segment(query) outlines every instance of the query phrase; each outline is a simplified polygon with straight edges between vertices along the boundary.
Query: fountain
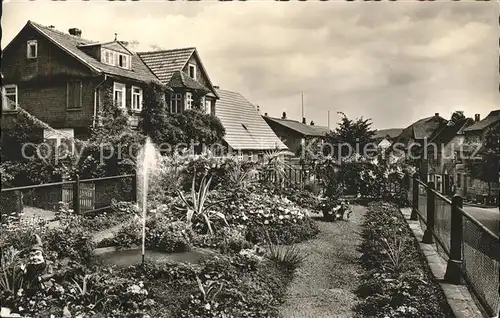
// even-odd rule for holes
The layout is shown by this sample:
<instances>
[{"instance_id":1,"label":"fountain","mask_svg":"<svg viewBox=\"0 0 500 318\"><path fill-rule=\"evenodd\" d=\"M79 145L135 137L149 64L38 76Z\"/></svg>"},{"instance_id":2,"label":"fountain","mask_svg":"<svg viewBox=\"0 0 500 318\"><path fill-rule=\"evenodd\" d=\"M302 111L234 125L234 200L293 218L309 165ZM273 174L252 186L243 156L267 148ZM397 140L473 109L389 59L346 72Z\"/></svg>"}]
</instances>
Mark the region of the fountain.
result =
<instances>
[{"instance_id":1,"label":"fountain","mask_svg":"<svg viewBox=\"0 0 500 318\"><path fill-rule=\"evenodd\" d=\"M160 155L148 136L145 143L139 152L137 158L137 164L136 168L137 174L137 205L141 213L142 239L142 243L140 248L134 248L126 250L117 250L112 247L106 248L101 248L96 251L103 264L111 265L126 266L137 264L140 256L140 261L143 265L146 258L150 261L157 263L170 262L168 261L196 263L201 261L214 253L205 249L195 248L189 251L177 253L167 253L151 250L146 250L145 242L146 234L146 227L148 200L148 190L150 185L151 177L157 175Z\"/></svg>"},{"instance_id":2,"label":"fountain","mask_svg":"<svg viewBox=\"0 0 500 318\"><path fill-rule=\"evenodd\" d=\"M157 156L158 154L154 146L149 137L147 137L146 142L138 154L136 170L137 172L137 194L139 209L142 213L142 251L141 258L143 265L145 258L145 245L147 209L147 198L149 181L150 173L157 169Z\"/></svg>"}]
</instances>

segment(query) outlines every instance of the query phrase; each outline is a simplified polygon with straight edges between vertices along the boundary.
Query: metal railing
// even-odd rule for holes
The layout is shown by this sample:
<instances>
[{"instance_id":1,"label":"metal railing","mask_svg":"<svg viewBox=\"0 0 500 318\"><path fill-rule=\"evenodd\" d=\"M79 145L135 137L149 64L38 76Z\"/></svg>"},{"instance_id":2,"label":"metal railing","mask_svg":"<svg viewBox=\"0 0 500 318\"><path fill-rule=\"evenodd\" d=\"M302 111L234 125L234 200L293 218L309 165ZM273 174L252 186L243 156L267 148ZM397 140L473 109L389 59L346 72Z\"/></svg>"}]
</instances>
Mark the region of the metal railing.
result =
<instances>
[{"instance_id":1,"label":"metal railing","mask_svg":"<svg viewBox=\"0 0 500 318\"><path fill-rule=\"evenodd\" d=\"M463 198L457 195L450 200L435 190L433 182L423 183L416 173L409 185L408 198L411 203L412 209L411 220L419 220L424 232L422 243L436 244L439 252L448 261L444 281L455 284L461 284L465 282L480 304L488 315L495 316L499 315L500 301L500 243L498 235L492 231L463 209Z\"/></svg>"},{"instance_id":2,"label":"metal railing","mask_svg":"<svg viewBox=\"0 0 500 318\"><path fill-rule=\"evenodd\" d=\"M59 212L61 203L67 204L69 208L73 209L76 214L96 212L110 208L113 199L120 201L136 201L136 174L123 175L99 178L85 179L80 179L77 175L74 180L69 180L60 182L26 186L9 188L2 188L0 195L0 219L3 220L8 216L20 216L27 208L38 209L53 212Z\"/></svg>"}]
</instances>

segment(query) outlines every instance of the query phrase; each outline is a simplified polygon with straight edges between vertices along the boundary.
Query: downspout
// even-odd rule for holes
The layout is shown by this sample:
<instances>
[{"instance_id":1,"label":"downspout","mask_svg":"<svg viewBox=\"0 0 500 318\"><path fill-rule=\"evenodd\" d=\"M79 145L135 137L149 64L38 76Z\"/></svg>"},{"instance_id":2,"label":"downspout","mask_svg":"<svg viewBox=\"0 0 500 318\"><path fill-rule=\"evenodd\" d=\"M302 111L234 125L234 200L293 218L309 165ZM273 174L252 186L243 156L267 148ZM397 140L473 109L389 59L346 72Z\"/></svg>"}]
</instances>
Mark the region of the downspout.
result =
<instances>
[{"instance_id":1,"label":"downspout","mask_svg":"<svg viewBox=\"0 0 500 318\"><path fill-rule=\"evenodd\" d=\"M92 127L95 128L97 112L97 102L98 94L97 94L99 86L101 86L107 79L107 74L104 74L104 79L99 83L95 86L94 91L94 99L93 116Z\"/></svg>"}]
</instances>

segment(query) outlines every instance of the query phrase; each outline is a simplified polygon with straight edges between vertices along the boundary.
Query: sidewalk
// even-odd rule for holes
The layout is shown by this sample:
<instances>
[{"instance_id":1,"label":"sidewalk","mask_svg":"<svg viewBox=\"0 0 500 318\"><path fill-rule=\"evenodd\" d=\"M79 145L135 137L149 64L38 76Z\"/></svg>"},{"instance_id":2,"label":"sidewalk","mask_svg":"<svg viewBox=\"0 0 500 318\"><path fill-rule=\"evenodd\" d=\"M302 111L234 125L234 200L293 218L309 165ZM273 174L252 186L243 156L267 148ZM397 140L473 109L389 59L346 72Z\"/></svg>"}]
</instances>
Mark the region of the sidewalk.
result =
<instances>
[{"instance_id":1,"label":"sidewalk","mask_svg":"<svg viewBox=\"0 0 500 318\"><path fill-rule=\"evenodd\" d=\"M426 244L422 243L423 231L420 227L419 221L414 221L410 220L411 208L403 208L401 211L419 243L422 251L426 258L430 268L434 276L440 283L440 285L447 299L447 301L457 318L472 318L485 317L479 309L473 299L469 291L465 285L455 285L443 282L443 280L446 270L447 263L439 254L434 244Z\"/></svg>"},{"instance_id":2,"label":"sidewalk","mask_svg":"<svg viewBox=\"0 0 500 318\"><path fill-rule=\"evenodd\" d=\"M358 249L362 239L360 236L362 219L365 212L365 207L353 206L350 222L319 222L320 232L316 238L297 244L300 249L310 253L303 265L298 269L290 285L280 312L283 317L290 318L315 318L338 317L358 317L352 308L360 301L354 292L359 284L359 277L362 270L359 264L360 253Z\"/></svg>"}]
</instances>

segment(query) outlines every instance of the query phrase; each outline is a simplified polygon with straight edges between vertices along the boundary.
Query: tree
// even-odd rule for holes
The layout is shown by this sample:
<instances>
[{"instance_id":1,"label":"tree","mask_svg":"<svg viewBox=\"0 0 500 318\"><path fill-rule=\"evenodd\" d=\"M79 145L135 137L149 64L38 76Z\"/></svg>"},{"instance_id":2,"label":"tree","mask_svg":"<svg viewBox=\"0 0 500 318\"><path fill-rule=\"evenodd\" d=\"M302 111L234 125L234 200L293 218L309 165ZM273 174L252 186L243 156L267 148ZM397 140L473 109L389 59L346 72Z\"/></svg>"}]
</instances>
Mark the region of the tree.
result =
<instances>
[{"instance_id":1,"label":"tree","mask_svg":"<svg viewBox=\"0 0 500 318\"><path fill-rule=\"evenodd\" d=\"M344 113L340 112L339 113L342 117L340 122L335 130L326 135L326 141L335 147L333 147L335 156L345 157L350 153L352 154L356 152L364 156L364 150L366 145L373 142L373 139L375 135L375 131L371 127L372 124L371 119L358 118L354 120L349 119Z\"/></svg>"},{"instance_id":2,"label":"tree","mask_svg":"<svg viewBox=\"0 0 500 318\"><path fill-rule=\"evenodd\" d=\"M463 123L466 118L463 111L455 111L452 115L450 121L456 124Z\"/></svg>"}]
</instances>

